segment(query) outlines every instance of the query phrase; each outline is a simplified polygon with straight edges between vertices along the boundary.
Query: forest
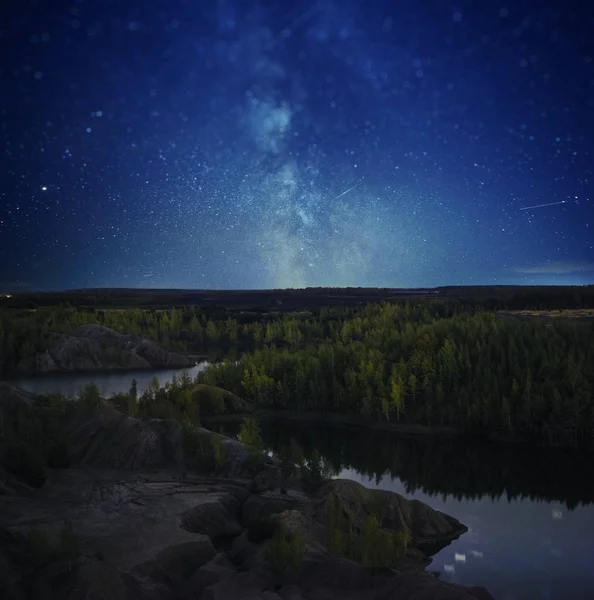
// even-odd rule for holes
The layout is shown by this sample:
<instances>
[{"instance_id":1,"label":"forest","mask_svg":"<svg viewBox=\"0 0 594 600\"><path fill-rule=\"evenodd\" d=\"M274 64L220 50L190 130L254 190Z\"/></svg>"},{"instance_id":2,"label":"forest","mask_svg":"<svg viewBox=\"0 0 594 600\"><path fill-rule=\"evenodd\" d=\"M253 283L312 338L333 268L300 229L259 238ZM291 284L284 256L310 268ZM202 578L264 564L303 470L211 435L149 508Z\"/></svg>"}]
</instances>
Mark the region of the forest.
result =
<instances>
[{"instance_id":1,"label":"forest","mask_svg":"<svg viewBox=\"0 0 594 600\"><path fill-rule=\"evenodd\" d=\"M352 415L373 421L445 427L461 432L490 435L506 439L534 441L549 445L585 446L594 444L594 336L593 319L509 319L471 303L437 299L369 304L357 307L326 307L290 314L202 309L192 306L162 310L100 310L64 306L27 311L0 311L0 344L3 366L8 373L24 357L42 348L50 332L68 332L82 324L99 323L125 333L143 335L177 351L213 353L224 360L204 371L198 382L223 388L252 403L257 408Z\"/></svg>"},{"instance_id":2,"label":"forest","mask_svg":"<svg viewBox=\"0 0 594 600\"><path fill-rule=\"evenodd\" d=\"M201 376L203 381L229 390L263 407L296 411L333 412L358 415L378 420L446 426L465 432L497 434L504 438L536 440L550 445L585 445L594 442L594 369L594 323L585 321L504 320L487 311L468 311L440 302L429 303L369 305L352 317L315 321L307 331L323 341L298 347L294 338L307 334L301 328L291 329L287 323L269 324L266 329L267 346L244 354L239 362L227 362L210 368Z\"/></svg>"}]
</instances>

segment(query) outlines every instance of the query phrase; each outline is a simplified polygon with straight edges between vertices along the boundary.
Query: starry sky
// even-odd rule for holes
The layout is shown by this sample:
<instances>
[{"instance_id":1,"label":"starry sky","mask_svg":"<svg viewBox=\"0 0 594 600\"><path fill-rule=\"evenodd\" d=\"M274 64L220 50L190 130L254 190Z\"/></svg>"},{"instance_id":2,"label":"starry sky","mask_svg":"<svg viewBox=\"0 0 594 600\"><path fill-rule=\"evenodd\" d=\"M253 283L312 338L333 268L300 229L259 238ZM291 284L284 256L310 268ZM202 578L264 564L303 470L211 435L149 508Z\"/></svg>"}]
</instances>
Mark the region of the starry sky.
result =
<instances>
[{"instance_id":1,"label":"starry sky","mask_svg":"<svg viewBox=\"0 0 594 600\"><path fill-rule=\"evenodd\" d=\"M485 284L594 284L594 8L576 0L481 0L259 0L6 0L0 10L0 291L97 287L268 288L319 286L414 287Z\"/></svg>"}]
</instances>

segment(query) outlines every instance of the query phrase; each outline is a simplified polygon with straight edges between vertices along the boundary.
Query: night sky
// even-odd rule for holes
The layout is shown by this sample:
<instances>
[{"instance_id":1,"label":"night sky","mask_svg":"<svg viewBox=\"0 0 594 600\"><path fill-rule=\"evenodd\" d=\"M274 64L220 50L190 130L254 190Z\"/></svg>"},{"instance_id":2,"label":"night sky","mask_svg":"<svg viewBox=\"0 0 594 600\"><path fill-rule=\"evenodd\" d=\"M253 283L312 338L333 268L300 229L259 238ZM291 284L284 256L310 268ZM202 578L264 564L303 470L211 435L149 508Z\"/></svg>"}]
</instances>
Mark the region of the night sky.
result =
<instances>
[{"instance_id":1,"label":"night sky","mask_svg":"<svg viewBox=\"0 0 594 600\"><path fill-rule=\"evenodd\" d=\"M0 17L0 291L94 287L259 288L321 286L379 286L396 287L507 283L594 284L594 8L589 1L355 0L255 1L241 0L104 0L52 1L2 0Z\"/></svg>"}]
</instances>

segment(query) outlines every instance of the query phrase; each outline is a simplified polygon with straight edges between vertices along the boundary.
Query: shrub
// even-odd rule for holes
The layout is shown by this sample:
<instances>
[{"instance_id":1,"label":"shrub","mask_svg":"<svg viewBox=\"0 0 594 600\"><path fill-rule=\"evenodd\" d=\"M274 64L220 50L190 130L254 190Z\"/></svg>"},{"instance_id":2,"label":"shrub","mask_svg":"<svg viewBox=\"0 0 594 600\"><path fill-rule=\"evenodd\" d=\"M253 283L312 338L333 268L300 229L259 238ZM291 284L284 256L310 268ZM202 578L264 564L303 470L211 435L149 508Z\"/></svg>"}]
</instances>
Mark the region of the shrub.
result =
<instances>
[{"instance_id":1,"label":"shrub","mask_svg":"<svg viewBox=\"0 0 594 600\"><path fill-rule=\"evenodd\" d=\"M100 393L98 388L95 383L88 383L80 392L80 399L90 408L97 408L99 404L100 398Z\"/></svg>"},{"instance_id":2,"label":"shrub","mask_svg":"<svg viewBox=\"0 0 594 600\"><path fill-rule=\"evenodd\" d=\"M356 561L374 569L385 567L397 567L400 559L405 555L411 538L407 530L397 531L388 530L381 528L379 517L372 514L367 517L360 532L354 530L347 515L340 510L339 501L335 498L331 498L326 505L325 523L328 530L330 550L335 554Z\"/></svg>"},{"instance_id":3,"label":"shrub","mask_svg":"<svg viewBox=\"0 0 594 600\"><path fill-rule=\"evenodd\" d=\"M40 404L44 404L49 407L63 414L67 413L68 405L68 400L63 394L59 393L51 393L40 397Z\"/></svg>"},{"instance_id":4,"label":"shrub","mask_svg":"<svg viewBox=\"0 0 594 600\"><path fill-rule=\"evenodd\" d=\"M210 440L213 454L213 461L214 469L218 471L224 466L225 462L225 455L223 443L223 436L214 432Z\"/></svg>"},{"instance_id":5,"label":"shrub","mask_svg":"<svg viewBox=\"0 0 594 600\"><path fill-rule=\"evenodd\" d=\"M209 441L205 442L200 436L193 425L188 421L182 422L182 447L187 465L203 472L210 473L220 470L224 465L226 460L222 438L219 434L213 434Z\"/></svg>"},{"instance_id":6,"label":"shrub","mask_svg":"<svg viewBox=\"0 0 594 600\"><path fill-rule=\"evenodd\" d=\"M282 582L290 582L295 580L301 572L305 551L305 546L301 534L298 532L285 533L277 532L269 544L266 556L268 562L275 577Z\"/></svg>"}]
</instances>

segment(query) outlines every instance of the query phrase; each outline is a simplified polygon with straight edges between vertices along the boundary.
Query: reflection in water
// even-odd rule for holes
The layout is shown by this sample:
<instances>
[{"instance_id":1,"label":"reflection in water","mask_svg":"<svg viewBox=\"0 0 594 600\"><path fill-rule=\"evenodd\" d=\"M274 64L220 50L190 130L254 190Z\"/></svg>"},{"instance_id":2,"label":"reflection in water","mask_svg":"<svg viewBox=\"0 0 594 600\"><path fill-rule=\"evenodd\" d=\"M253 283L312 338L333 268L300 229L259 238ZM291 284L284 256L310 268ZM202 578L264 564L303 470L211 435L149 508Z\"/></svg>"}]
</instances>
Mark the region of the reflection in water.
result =
<instances>
[{"instance_id":1,"label":"reflection in water","mask_svg":"<svg viewBox=\"0 0 594 600\"><path fill-rule=\"evenodd\" d=\"M101 395L106 398L119 393L128 393L133 379L137 381L138 394L142 394L148 387L152 378L156 375L161 385L171 381L174 374L180 376L184 369L176 369L172 370L152 370L116 373L62 374L14 379L11 383L25 390L38 394L61 393L69 398L77 396L83 387L92 382L98 386ZM197 376L209 363L203 362L186 370L192 379Z\"/></svg>"},{"instance_id":2,"label":"reflection in water","mask_svg":"<svg viewBox=\"0 0 594 600\"><path fill-rule=\"evenodd\" d=\"M357 430L275 423L263 426L263 439L276 452L292 437L301 445L307 457L317 450L336 475L358 481L365 485L397 492L415 498L455 517L469 527L468 532L435 555L428 570L440 572L442 579L467 585L484 585L497 600L594 600L594 574L590 561L594 554L594 494L588 458L571 451L551 451L468 441L424 438L398 439L392 434Z\"/></svg>"},{"instance_id":3,"label":"reflection in water","mask_svg":"<svg viewBox=\"0 0 594 600\"><path fill-rule=\"evenodd\" d=\"M459 500L488 498L495 500L531 499L537 501L559 501L571 509L582 503L594 503L594 478L590 477L591 457L571 450L549 450L532 446L506 445L460 438L400 437L390 433L352 428L325 427L283 422L263 425L263 435L272 449L278 451L292 436L307 454L317 450L335 474L345 470L352 470L378 483L387 476L398 477L404 486L404 494L419 491L428 496L452 497Z\"/></svg>"}]
</instances>

